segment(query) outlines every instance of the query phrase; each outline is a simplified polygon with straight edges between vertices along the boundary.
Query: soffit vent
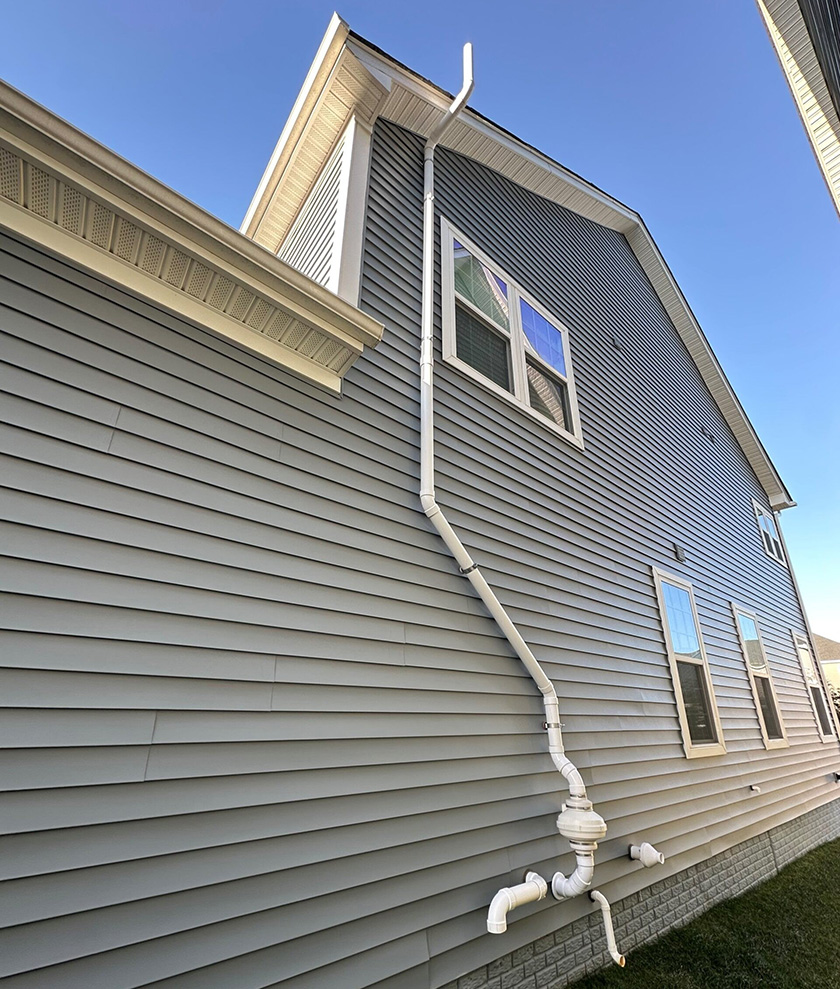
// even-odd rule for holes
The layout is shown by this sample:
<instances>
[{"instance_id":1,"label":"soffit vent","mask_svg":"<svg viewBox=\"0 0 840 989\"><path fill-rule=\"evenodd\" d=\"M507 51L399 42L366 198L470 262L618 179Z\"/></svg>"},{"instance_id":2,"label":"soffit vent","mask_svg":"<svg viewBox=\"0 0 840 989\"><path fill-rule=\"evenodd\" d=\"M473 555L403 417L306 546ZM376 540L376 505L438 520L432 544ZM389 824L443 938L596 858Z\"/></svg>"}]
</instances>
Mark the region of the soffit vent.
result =
<instances>
[{"instance_id":1,"label":"soffit vent","mask_svg":"<svg viewBox=\"0 0 840 989\"><path fill-rule=\"evenodd\" d=\"M360 353L321 329L314 327L268 298L261 296L197 257L158 236L107 204L97 200L59 175L49 173L12 149L0 145L0 197L52 224L70 235L91 244L126 264L234 321L247 330L319 366L341 377ZM275 358L283 365L282 355ZM262 346L260 353L270 353Z\"/></svg>"}]
</instances>

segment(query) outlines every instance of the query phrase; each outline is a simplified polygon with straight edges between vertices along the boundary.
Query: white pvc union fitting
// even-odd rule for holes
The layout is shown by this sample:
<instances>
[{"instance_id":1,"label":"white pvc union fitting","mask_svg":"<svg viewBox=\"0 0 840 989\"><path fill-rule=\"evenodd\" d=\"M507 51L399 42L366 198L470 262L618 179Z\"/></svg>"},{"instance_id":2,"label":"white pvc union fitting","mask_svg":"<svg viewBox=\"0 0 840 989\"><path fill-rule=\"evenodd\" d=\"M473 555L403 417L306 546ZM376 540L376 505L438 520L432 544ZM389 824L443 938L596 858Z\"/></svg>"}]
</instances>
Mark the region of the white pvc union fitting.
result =
<instances>
[{"instance_id":1,"label":"white pvc union fitting","mask_svg":"<svg viewBox=\"0 0 840 989\"><path fill-rule=\"evenodd\" d=\"M643 842L640 846L634 845L630 846L629 853L631 859L640 861L643 866L647 868L657 865L662 865L665 861L665 855L659 852L649 843Z\"/></svg>"}]
</instances>

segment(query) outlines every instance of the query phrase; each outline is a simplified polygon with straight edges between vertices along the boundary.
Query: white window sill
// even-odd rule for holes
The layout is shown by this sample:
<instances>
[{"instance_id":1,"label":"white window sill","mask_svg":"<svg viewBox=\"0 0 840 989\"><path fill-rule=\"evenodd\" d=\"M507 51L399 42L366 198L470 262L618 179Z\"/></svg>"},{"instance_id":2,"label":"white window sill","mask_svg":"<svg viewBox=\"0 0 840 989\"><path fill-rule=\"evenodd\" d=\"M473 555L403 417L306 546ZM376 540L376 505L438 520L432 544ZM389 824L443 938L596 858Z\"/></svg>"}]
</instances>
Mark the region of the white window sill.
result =
<instances>
[{"instance_id":1,"label":"white window sill","mask_svg":"<svg viewBox=\"0 0 840 989\"><path fill-rule=\"evenodd\" d=\"M722 755L726 754L726 746L722 743L717 743L689 745L684 743L685 754L687 759L703 758Z\"/></svg>"}]
</instances>

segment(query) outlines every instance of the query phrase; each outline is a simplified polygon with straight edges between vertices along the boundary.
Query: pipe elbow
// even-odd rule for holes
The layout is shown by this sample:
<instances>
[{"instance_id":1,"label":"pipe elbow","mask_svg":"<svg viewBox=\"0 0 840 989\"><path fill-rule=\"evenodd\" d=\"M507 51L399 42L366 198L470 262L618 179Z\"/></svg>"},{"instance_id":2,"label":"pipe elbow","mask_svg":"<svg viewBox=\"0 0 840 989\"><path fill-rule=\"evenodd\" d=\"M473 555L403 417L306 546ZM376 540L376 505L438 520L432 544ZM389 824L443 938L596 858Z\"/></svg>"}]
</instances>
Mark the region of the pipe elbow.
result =
<instances>
[{"instance_id":1,"label":"pipe elbow","mask_svg":"<svg viewBox=\"0 0 840 989\"><path fill-rule=\"evenodd\" d=\"M503 934L507 929L507 913L518 906L543 899L547 895L548 884L538 873L528 872L523 883L513 887L502 888L495 894L488 909L487 924L487 931L492 934Z\"/></svg>"},{"instance_id":2,"label":"pipe elbow","mask_svg":"<svg viewBox=\"0 0 840 989\"><path fill-rule=\"evenodd\" d=\"M600 907L604 924L609 953L614 962L621 967L624 967L626 960L624 955L619 952L617 947L611 915L611 910L610 905L605 896L599 890L592 890L589 895L591 900L596 903Z\"/></svg>"},{"instance_id":3,"label":"pipe elbow","mask_svg":"<svg viewBox=\"0 0 840 989\"><path fill-rule=\"evenodd\" d=\"M552 752L551 755L557 769L566 780L569 787L570 796L586 799L586 788L581 773L561 750L560 752Z\"/></svg>"},{"instance_id":4,"label":"pipe elbow","mask_svg":"<svg viewBox=\"0 0 840 989\"><path fill-rule=\"evenodd\" d=\"M593 842L590 847L585 848L572 846L576 857L576 867L571 876L567 877L559 872L554 875L551 883L552 895L557 899L573 898L588 890L593 878L595 868L594 853L596 846Z\"/></svg>"},{"instance_id":5,"label":"pipe elbow","mask_svg":"<svg viewBox=\"0 0 840 989\"><path fill-rule=\"evenodd\" d=\"M487 919L487 929L490 934L503 934L507 929L507 922L506 915L514 906L509 888L502 888L494 896L489 907Z\"/></svg>"},{"instance_id":6,"label":"pipe elbow","mask_svg":"<svg viewBox=\"0 0 840 989\"><path fill-rule=\"evenodd\" d=\"M553 876L551 886L553 895L557 900L574 898L587 890L591 884L594 873L594 868L584 869L578 867L569 878L559 872Z\"/></svg>"},{"instance_id":7,"label":"pipe elbow","mask_svg":"<svg viewBox=\"0 0 840 989\"><path fill-rule=\"evenodd\" d=\"M425 493L420 493L420 499L421 505L425 514L429 517L439 513L440 510L433 494Z\"/></svg>"}]
</instances>

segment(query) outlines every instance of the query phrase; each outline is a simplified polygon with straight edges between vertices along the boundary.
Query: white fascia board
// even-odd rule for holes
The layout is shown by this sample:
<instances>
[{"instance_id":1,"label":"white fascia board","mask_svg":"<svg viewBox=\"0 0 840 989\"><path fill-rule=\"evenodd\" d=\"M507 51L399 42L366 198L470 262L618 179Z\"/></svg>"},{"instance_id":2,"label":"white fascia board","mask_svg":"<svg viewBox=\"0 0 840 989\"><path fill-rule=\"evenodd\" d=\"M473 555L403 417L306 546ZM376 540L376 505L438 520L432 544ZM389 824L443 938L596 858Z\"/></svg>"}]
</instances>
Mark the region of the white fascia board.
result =
<instances>
[{"instance_id":1,"label":"white fascia board","mask_svg":"<svg viewBox=\"0 0 840 989\"><path fill-rule=\"evenodd\" d=\"M601 224L623 232L633 224L641 222L639 215L629 208L565 168L546 155L517 139L503 129L465 107L458 119L478 133L489 137L499 145L512 151L520 158L530 162L562 180L577 191L581 192L614 215L613 222ZM348 38L347 47L371 73L381 79L386 78L445 112L451 104L452 96L433 84L406 70L369 48L359 38ZM445 146L451 146L445 138L441 143Z\"/></svg>"},{"instance_id":2,"label":"white fascia board","mask_svg":"<svg viewBox=\"0 0 840 989\"><path fill-rule=\"evenodd\" d=\"M157 306L200 325L283 368L337 395L341 394L341 377L307 359L294 351L264 337L221 312L216 311L199 300L185 297L184 293L160 280L134 268L107 251L67 234L49 220L33 215L20 207L0 199L0 228L19 236L64 258L80 268L109 281Z\"/></svg>"},{"instance_id":3,"label":"white fascia board","mask_svg":"<svg viewBox=\"0 0 840 989\"><path fill-rule=\"evenodd\" d=\"M288 159L317 104L318 98L331 75L349 32L349 26L337 13L333 13L329 25L264 172L240 227L240 231L247 236L253 237L257 223L256 214L262 215L269 199L282 173L279 167L283 159Z\"/></svg>"}]
</instances>

